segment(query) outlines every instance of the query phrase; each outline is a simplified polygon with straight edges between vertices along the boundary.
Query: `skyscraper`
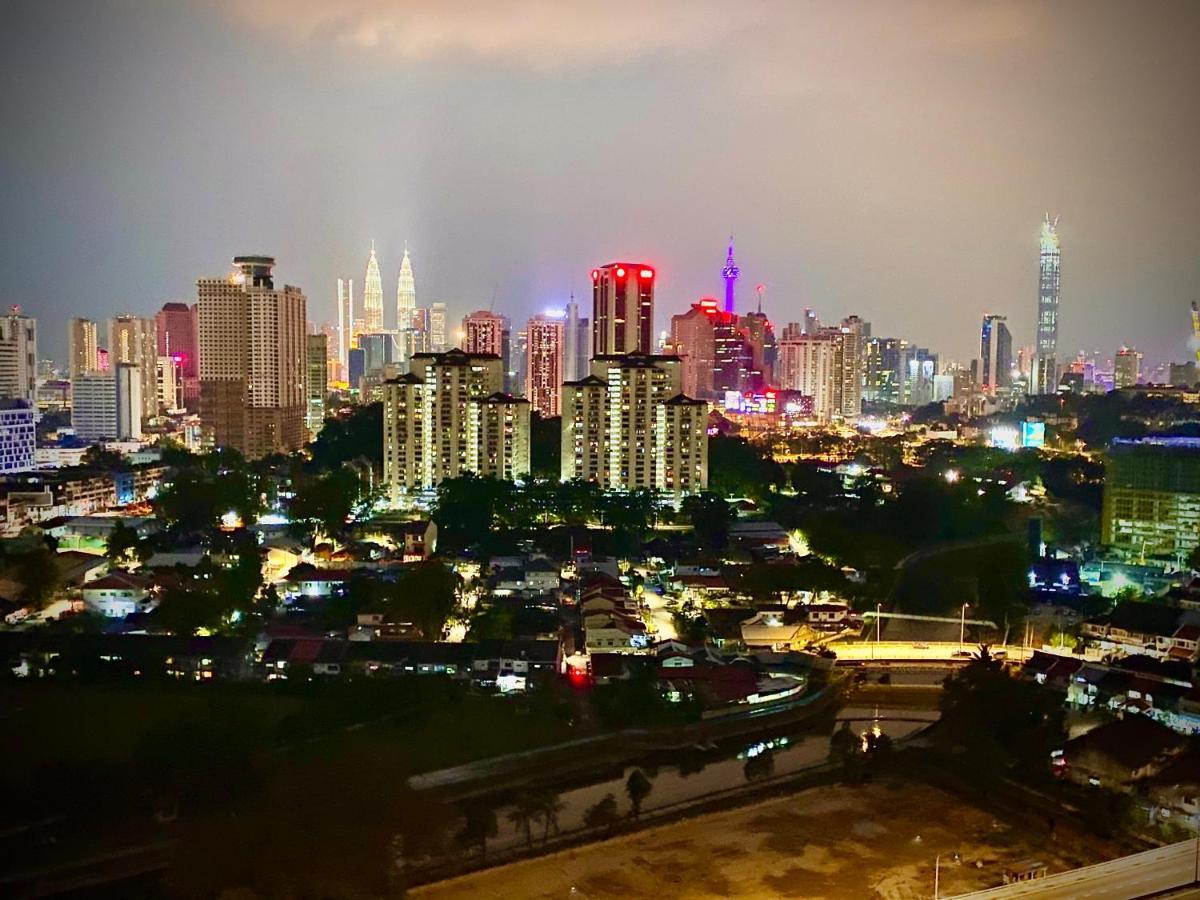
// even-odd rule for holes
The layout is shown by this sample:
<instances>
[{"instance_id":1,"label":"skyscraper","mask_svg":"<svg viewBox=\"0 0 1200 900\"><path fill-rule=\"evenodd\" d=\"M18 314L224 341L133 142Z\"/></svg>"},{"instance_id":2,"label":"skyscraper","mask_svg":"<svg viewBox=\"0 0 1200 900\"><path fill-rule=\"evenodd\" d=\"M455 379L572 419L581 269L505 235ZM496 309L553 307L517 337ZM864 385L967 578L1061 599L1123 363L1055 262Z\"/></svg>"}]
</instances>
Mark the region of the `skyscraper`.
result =
<instances>
[{"instance_id":1,"label":"skyscraper","mask_svg":"<svg viewBox=\"0 0 1200 900\"><path fill-rule=\"evenodd\" d=\"M1118 352L1114 360L1114 389L1119 389L1136 386L1140 380L1140 366L1142 354L1134 348L1122 347Z\"/></svg>"},{"instance_id":2,"label":"skyscraper","mask_svg":"<svg viewBox=\"0 0 1200 900\"><path fill-rule=\"evenodd\" d=\"M834 384L837 367L839 345L841 341L840 332L833 329L826 329L813 334L801 334L784 339L779 346L779 385L783 390L794 391L812 399L813 417L820 422L829 422L836 410L834 400Z\"/></svg>"},{"instance_id":3,"label":"skyscraper","mask_svg":"<svg viewBox=\"0 0 1200 900\"><path fill-rule=\"evenodd\" d=\"M563 372L564 346L564 324L562 316L536 315L529 320L527 329L528 341L528 356L525 395L531 405L531 409L543 418L558 417L561 413L561 387L564 381Z\"/></svg>"},{"instance_id":4,"label":"skyscraper","mask_svg":"<svg viewBox=\"0 0 1200 900\"><path fill-rule=\"evenodd\" d=\"M306 339L306 426L310 437L314 439L323 427L325 414L325 402L328 389L328 337L324 334L308 334Z\"/></svg>"},{"instance_id":5,"label":"skyscraper","mask_svg":"<svg viewBox=\"0 0 1200 900\"><path fill-rule=\"evenodd\" d=\"M8 314L0 317L0 399L23 399L36 409L37 379L37 320L22 314L20 306L12 306Z\"/></svg>"},{"instance_id":6,"label":"skyscraper","mask_svg":"<svg viewBox=\"0 0 1200 900\"><path fill-rule=\"evenodd\" d=\"M145 389L145 379L139 363L116 362L114 367L116 439L121 440L140 440L142 436L142 419L146 405L142 393ZM157 408L157 389L154 404Z\"/></svg>"},{"instance_id":7,"label":"skyscraper","mask_svg":"<svg viewBox=\"0 0 1200 900\"><path fill-rule=\"evenodd\" d=\"M199 314L201 402L201 420L214 445L231 447L251 458L298 449L304 443L306 402L306 298L300 289L289 285L276 289L273 279L274 258L263 256L235 257L233 274L222 278L202 278L197 281Z\"/></svg>"},{"instance_id":8,"label":"skyscraper","mask_svg":"<svg viewBox=\"0 0 1200 900\"><path fill-rule=\"evenodd\" d=\"M373 241L372 243L364 281L363 302L364 330L370 332L378 332L383 329L383 297L380 270Z\"/></svg>"},{"instance_id":9,"label":"skyscraper","mask_svg":"<svg viewBox=\"0 0 1200 900\"><path fill-rule=\"evenodd\" d=\"M435 302L428 310L428 342L430 352L441 353L448 349L447 332L448 317L446 304L442 302Z\"/></svg>"},{"instance_id":10,"label":"skyscraper","mask_svg":"<svg viewBox=\"0 0 1200 900\"><path fill-rule=\"evenodd\" d=\"M588 375L588 362L591 356L590 350L591 336L589 318L579 316L579 306L572 294L566 308L566 318L564 332L564 381L576 381Z\"/></svg>"},{"instance_id":11,"label":"skyscraper","mask_svg":"<svg viewBox=\"0 0 1200 900\"><path fill-rule=\"evenodd\" d=\"M724 312L731 314L735 312L735 302L736 282L741 272L734 260L734 242L731 234L727 252L727 258L722 273L725 286L725 295Z\"/></svg>"},{"instance_id":12,"label":"skyscraper","mask_svg":"<svg viewBox=\"0 0 1200 900\"><path fill-rule=\"evenodd\" d=\"M1042 224L1040 243L1038 309L1034 385L1033 392L1040 394L1056 393L1057 388L1057 363L1058 315L1060 284L1060 245L1057 230L1058 218L1051 220L1047 213Z\"/></svg>"},{"instance_id":13,"label":"skyscraper","mask_svg":"<svg viewBox=\"0 0 1200 900\"><path fill-rule=\"evenodd\" d=\"M69 346L69 375L72 380L83 374L97 371L99 366L97 353L98 349L98 330L96 321L80 318L71 318L69 324L68 342Z\"/></svg>"},{"instance_id":14,"label":"skyscraper","mask_svg":"<svg viewBox=\"0 0 1200 900\"><path fill-rule=\"evenodd\" d=\"M412 265L406 245L399 271L397 287L397 328L403 330L419 326L414 325L413 318L417 307L415 282Z\"/></svg>"},{"instance_id":15,"label":"skyscraper","mask_svg":"<svg viewBox=\"0 0 1200 900\"><path fill-rule=\"evenodd\" d=\"M178 302L167 302L155 316L158 357L168 356L177 359L178 372L181 379L182 397L185 405L194 408L199 401L198 318L197 305Z\"/></svg>"},{"instance_id":16,"label":"skyscraper","mask_svg":"<svg viewBox=\"0 0 1200 900\"><path fill-rule=\"evenodd\" d=\"M1012 339L1004 316L985 314L982 321L980 359L980 386L985 393L992 393L1006 389L1012 384Z\"/></svg>"},{"instance_id":17,"label":"skyscraper","mask_svg":"<svg viewBox=\"0 0 1200 900\"><path fill-rule=\"evenodd\" d=\"M860 416L864 376L865 345L870 337L870 323L853 314L843 320L840 329L828 329L834 334L835 352L835 371L833 389L833 410L846 420Z\"/></svg>"},{"instance_id":18,"label":"skyscraper","mask_svg":"<svg viewBox=\"0 0 1200 900\"><path fill-rule=\"evenodd\" d=\"M337 281L337 307L338 311L337 328L337 359L339 366L339 380L349 381L349 351L354 345L355 332L354 325L353 279L339 279Z\"/></svg>"},{"instance_id":19,"label":"skyscraper","mask_svg":"<svg viewBox=\"0 0 1200 900\"><path fill-rule=\"evenodd\" d=\"M611 263L592 271L593 292L592 351L594 356L618 355L636 352L649 354L653 352L653 323L655 271L641 263Z\"/></svg>"},{"instance_id":20,"label":"skyscraper","mask_svg":"<svg viewBox=\"0 0 1200 900\"><path fill-rule=\"evenodd\" d=\"M158 394L156 377L158 350L158 343L155 320L134 315L120 315L108 321L108 348L112 366L123 363L137 366L141 385L138 397L142 404L142 418L152 418L158 414Z\"/></svg>"},{"instance_id":21,"label":"skyscraper","mask_svg":"<svg viewBox=\"0 0 1200 900\"><path fill-rule=\"evenodd\" d=\"M714 395L713 382L716 356L714 322L719 314L718 303L715 298L705 298L692 305L688 312L672 317L671 324L670 350L681 359L681 385L683 393L691 397L707 398Z\"/></svg>"}]
</instances>

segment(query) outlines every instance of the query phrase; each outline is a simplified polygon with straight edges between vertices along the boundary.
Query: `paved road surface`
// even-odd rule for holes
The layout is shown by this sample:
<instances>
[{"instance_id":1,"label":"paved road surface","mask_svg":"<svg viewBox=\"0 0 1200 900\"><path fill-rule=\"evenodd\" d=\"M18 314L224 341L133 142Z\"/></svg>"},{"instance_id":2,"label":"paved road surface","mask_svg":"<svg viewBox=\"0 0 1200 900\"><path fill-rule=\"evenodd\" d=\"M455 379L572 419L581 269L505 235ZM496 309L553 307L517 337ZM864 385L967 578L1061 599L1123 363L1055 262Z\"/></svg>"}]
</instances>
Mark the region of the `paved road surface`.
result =
<instances>
[{"instance_id":1,"label":"paved road surface","mask_svg":"<svg viewBox=\"0 0 1200 900\"><path fill-rule=\"evenodd\" d=\"M1197 874L1197 841L1189 840L1164 847L1016 885L1010 885L959 896L961 900L1001 900L1005 898L1035 897L1053 900L1127 900L1156 894L1192 884ZM1200 896L1200 892L1185 892L1171 896Z\"/></svg>"}]
</instances>

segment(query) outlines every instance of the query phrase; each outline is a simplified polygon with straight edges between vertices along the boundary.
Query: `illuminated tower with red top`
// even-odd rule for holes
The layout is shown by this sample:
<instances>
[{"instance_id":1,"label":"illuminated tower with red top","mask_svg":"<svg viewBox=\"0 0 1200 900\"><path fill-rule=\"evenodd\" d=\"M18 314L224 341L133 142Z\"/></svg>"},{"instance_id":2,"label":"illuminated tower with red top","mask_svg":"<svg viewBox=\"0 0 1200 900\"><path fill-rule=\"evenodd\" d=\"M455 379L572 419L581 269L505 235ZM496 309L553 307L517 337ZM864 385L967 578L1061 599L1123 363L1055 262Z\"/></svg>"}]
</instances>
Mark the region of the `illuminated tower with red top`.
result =
<instances>
[{"instance_id":1,"label":"illuminated tower with red top","mask_svg":"<svg viewBox=\"0 0 1200 900\"><path fill-rule=\"evenodd\" d=\"M595 357L622 355L633 353L651 354L653 350L653 311L655 271L643 263L616 262L592 270L593 292L593 353Z\"/></svg>"},{"instance_id":2,"label":"illuminated tower with red top","mask_svg":"<svg viewBox=\"0 0 1200 900\"><path fill-rule=\"evenodd\" d=\"M722 270L722 274L725 284L725 291L724 312L729 313L735 312L735 298L736 282L740 274L740 270L734 260L734 242L731 234L728 247L726 263Z\"/></svg>"}]
</instances>

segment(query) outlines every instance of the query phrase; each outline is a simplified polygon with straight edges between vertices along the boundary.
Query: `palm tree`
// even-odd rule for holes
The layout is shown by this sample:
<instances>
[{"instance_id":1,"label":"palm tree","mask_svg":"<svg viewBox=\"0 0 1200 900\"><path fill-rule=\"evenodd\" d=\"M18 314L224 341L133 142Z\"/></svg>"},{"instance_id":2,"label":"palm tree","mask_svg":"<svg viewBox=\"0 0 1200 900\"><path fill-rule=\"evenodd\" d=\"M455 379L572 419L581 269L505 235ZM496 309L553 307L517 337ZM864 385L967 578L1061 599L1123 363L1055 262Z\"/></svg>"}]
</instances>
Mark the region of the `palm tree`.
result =
<instances>
[{"instance_id":1,"label":"palm tree","mask_svg":"<svg viewBox=\"0 0 1200 900\"><path fill-rule=\"evenodd\" d=\"M523 830L526 838L527 846L532 847L532 835L531 828L532 820L541 814L542 807L537 797L525 793L518 799L514 807L507 815L508 820L518 828Z\"/></svg>"},{"instance_id":2,"label":"palm tree","mask_svg":"<svg viewBox=\"0 0 1200 900\"><path fill-rule=\"evenodd\" d=\"M539 817L543 820L544 826L543 843L547 842L552 829L557 836L559 832L558 816L566 806L556 794L547 790L538 793L536 797Z\"/></svg>"}]
</instances>

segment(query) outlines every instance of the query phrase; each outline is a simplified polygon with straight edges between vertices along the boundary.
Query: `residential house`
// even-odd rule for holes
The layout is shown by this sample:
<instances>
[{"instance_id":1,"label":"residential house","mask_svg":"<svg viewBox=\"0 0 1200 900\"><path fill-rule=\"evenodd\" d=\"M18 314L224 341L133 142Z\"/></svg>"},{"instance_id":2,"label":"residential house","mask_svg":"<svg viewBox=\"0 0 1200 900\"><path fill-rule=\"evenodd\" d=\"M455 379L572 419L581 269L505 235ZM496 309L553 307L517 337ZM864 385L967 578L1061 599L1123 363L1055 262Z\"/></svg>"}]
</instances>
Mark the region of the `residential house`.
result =
<instances>
[{"instance_id":1,"label":"residential house","mask_svg":"<svg viewBox=\"0 0 1200 900\"><path fill-rule=\"evenodd\" d=\"M405 562L416 562L428 560L436 551L437 543L437 525L432 519L411 521L403 524L400 535L403 541L403 558Z\"/></svg>"},{"instance_id":2,"label":"residential house","mask_svg":"<svg viewBox=\"0 0 1200 900\"><path fill-rule=\"evenodd\" d=\"M88 610L109 618L121 618L136 613L149 611L156 603L150 595L151 583L146 579L121 570L116 570L103 577L92 581L84 585L81 591L83 602Z\"/></svg>"},{"instance_id":3,"label":"residential house","mask_svg":"<svg viewBox=\"0 0 1200 900\"><path fill-rule=\"evenodd\" d=\"M1066 743L1059 765L1061 773L1072 782L1128 791L1135 783L1159 773L1186 748L1186 739L1169 728L1144 716L1128 715L1099 726Z\"/></svg>"}]
</instances>

